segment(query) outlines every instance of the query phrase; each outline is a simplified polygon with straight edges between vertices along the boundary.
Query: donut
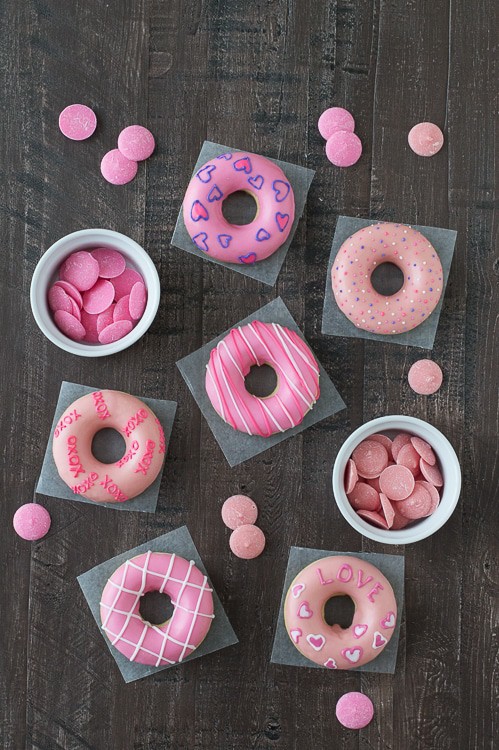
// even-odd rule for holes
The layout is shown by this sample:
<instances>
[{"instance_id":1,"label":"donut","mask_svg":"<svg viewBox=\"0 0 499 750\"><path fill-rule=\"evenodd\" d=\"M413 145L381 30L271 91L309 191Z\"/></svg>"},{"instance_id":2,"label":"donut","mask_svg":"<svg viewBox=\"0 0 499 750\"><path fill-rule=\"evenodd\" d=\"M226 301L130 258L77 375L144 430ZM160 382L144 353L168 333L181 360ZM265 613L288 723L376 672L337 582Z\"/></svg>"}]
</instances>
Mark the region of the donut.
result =
<instances>
[{"instance_id":1,"label":"donut","mask_svg":"<svg viewBox=\"0 0 499 750\"><path fill-rule=\"evenodd\" d=\"M179 663L202 643L210 628L214 617L214 608L212 590L209 586L207 577L196 567L195 563L173 554L149 551L128 560L117 568L107 582L103 590L100 603L100 614L102 629L113 646L129 660L155 667ZM139 610L141 597L152 590L169 595L174 608L171 618L164 623L155 625L143 620Z\"/></svg>"},{"instance_id":2,"label":"donut","mask_svg":"<svg viewBox=\"0 0 499 750\"><path fill-rule=\"evenodd\" d=\"M293 331L276 323L269 324L256 320L242 327L235 328L212 349L207 366L205 382L206 391L212 406L223 420L237 430L252 435L267 437L278 432L283 432L300 424L319 397L319 368L314 356L306 343ZM277 376L277 385L273 393L266 397L258 397L248 392L245 385L245 378L253 365L260 366L265 364L273 368Z\"/></svg>"},{"instance_id":3,"label":"donut","mask_svg":"<svg viewBox=\"0 0 499 750\"><path fill-rule=\"evenodd\" d=\"M414 329L428 318L439 302L443 287L443 272L439 257L434 247L420 232L406 225L389 223L377 223L364 228L351 235L341 246L332 265L332 290L339 308L359 329L378 334L398 334ZM371 276L376 267L387 262L394 264L404 273L403 287L393 295L385 296L376 291L371 284Z\"/></svg>"},{"instance_id":4,"label":"donut","mask_svg":"<svg viewBox=\"0 0 499 750\"><path fill-rule=\"evenodd\" d=\"M186 228L196 247L217 260L233 264L253 264L270 256L285 242L291 230L295 214L295 203L293 190L283 171L273 162L259 155L245 152L223 154L206 163L195 174L188 185L183 204L183 217ZM238 191L248 192L257 203L257 214L252 222L242 225L229 224L222 212L223 201L231 194Z\"/></svg>"},{"instance_id":5,"label":"donut","mask_svg":"<svg viewBox=\"0 0 499 750\"><path fill-rule=\"evenodd\" d=\"M334 555L317 560L303 569L292 582L287 593L284 605L285 626L292 643L305 657L318 665L333 669L348 669L361 666L375 659L388 643L393 634L397 617L397 605L391 584L375 566L353 556ZM351 627L342 628L337 624L329 626L324 619L324 606L331 597L348 595L356 605Z\"/></svg>"},{"instance_id":6,"label":"donut","mask_svg":"<svg viewBox=\"0 0 499 750\"><path fill-rule=\"evenodd\" d=\"M110 390L103 390L90 393L74 401L59 418L54 429L52 446L54 460L60 477L74 493L96 502L124 502L137 496L153 483L162 467L166 450L163 428L152 410L140 400L126 393ZM124 439L126 448L123 455L117 462L109 464L98 461L92 453L92 441L96 433L105 428L115 429Z\"/></svg>"}]
</instances>

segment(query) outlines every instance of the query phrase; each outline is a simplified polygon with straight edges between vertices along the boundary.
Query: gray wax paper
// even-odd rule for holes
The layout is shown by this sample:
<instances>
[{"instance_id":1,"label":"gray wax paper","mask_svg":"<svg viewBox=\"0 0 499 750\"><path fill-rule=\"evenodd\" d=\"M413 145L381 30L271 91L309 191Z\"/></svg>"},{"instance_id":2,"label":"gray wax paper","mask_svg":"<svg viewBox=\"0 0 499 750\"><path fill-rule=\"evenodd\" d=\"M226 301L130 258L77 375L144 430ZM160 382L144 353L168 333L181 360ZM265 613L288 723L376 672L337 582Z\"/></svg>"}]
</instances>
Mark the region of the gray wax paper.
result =
<instances>
[{"instance_id":1,"label":"gray wax paper","mask_svg":"<svg viewBox=\"0 0 499 750\"><path fill-rule=\"evenodd\" d=\"M293 239L298 224L303 212L309 189L316 171L293 164L275 159L268 159L280 167L285 174L291 185L294 192L295 202L295 216L292 228L287 239L279 249L266 259L258 262L253 265L233 264L219 261L196 247L186 229L183 218L181 206L176 225L171 241L172 245L204 259L251 277L271 286L274 285ZM205 140L193 171L192 177L200 167L207 162L225 153L233 153L240 150ZM249 148L248 153L253 152Z\"/></svg>"},{"instance_id":2,"label":"gray wax paper","mask_svg":"<svg viewBox=\"0 0 499 750\"><path fill-rule=\"evenodd\" d=\"M282 433L278 433L268 437L253 436L236 430L222 420L211 404L205 389L206 366L212 349L229 333L229 329L198 350L176 363L197 403L208 423L230 466L233 467L259 454L271 447L345 408L345 404L322 365L318 362L320 373L320 395L318 400L299 425ZM294 331L306 342L304 337L283 301L280 296L230 328L242 326L256 320L267 323L278 323Z\"/></svg>"},{"instance_id":3,"label":"gray wax paper","mask_svg":"<svg viewBox=\"0 0 499 750\"><path fill-rule=\"evenodd\" d=\"M79 398L98 389L93 387L63 381L61 387L42 466L36 489L36 493L63 499L86 503L120 511L130 511L155 512L157 504L159 492L164 466L153 483L140 495L126 502L112 503L97 503L74 493L59 476L52 454L52 438L57 420L70 405ZM160 421L164 431L167 452L177 406L176 402L138 397L153 411ZM96 437L99 450L99 458L105 462L113 456L121 444L121 438L115 430L106 430L105 440L100 440Z\"/></svg>"},{"instance_id":4,"label":"gray wax paper","mask_svg":"<svg viewBox=\"0 0 499 750\"><path fill-rule=\"evenodd\" d=\"M207 576L207 572L186 525L172 531L147 542L106 561L77 577L78 582L99 629L101 630L100 607L101 594L107 581L116 569L128 559L148 551L173 553L193 562ZM216 592L213 590L214 612L215 616L206 637L199 647L183 660L182 664L239 642ZM105 634L100 631L126 683L133 681L179 665L167 665L156 667L130 661L113 646ZM213 589L213 585L210 580L209 585Z\"/></svg>"},{"instance_id":5,"label":"gray wax paper","mask_svg":"<svg viewBox=\"0 0 499 750\"><path fill-rule=\"evenodd\" d=\"M280 606L271 658L271 662L295 666L322 669L331 673L337 671L328 669L311 661L301 654L291 640L287 632L284 621L284 603L288 589L295 577L308 565L325 557L336 555L357 557L371 563L379 569L392 585L397 604L397 622L392 636L389 642L380 654L372 661L362 666L349 669L348 671L372 672L393 674L395 671L404 597L404 571L405 561L403 556L389 555L377 553L333 551L327 551L308 548L291 547Z\"/></svg>"},{"instance_id":6,"label":"gray wax paper","mask_svg":"<svg viewBox=\"0 0 499 750\"><path fill-rule=\"evenodd\" d=\"M341 311L336 303L332 290L331 277L332 265L343 242L360 229L378 223L376 220L339 216L337 222L332 244L327 273L322 325L322 333L328 335L341 336L367 339L402 345L414 346L432 350L438 325L456 242L457 232L449 229L423 226L412 224L408 225L420 232L428 239L437 251L443 270L443 280L442 295L436 308L426 320L414 329L405 333L389 335L374 334L356 327Z\"/></svg>"}]
</instances>

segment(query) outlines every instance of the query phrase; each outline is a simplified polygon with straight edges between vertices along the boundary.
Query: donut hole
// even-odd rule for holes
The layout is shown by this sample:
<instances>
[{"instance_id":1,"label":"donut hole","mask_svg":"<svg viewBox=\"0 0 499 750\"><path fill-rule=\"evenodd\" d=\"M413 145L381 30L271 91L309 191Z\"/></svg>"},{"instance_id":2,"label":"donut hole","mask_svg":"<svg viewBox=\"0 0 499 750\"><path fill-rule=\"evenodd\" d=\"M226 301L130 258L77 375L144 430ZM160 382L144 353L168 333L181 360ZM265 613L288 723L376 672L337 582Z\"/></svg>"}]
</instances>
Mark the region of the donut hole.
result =
<instances>
[{"instance_id":1,"label":"donut hole","mask_svg":"<svg viewBox=\"0 0 499 750\"><path fill-rule=\"evenodd\" d=\"M174 608L170 597L166 594L159 591L150 591L141 597L139 605L139 613L143 620L153 625L161 625L168 621L172 616Z\"/></svg>"},{"instance_id":2,"label":"donut hole","mask_svg":"<svg viewBox=\"0 0 499 750\"><path fill-rule=\"evenodd\" d=\"M103 428L94 435L91 448L92 453L99 462L106 464L110 464L115 463L123 457L126 451L126 446L125 441L121 434L116 430L112 428Z\"/></svg>"},{"instance_id":3,"label":"donut hole","mask_svg":"<svg viewBox=\"0 0 499 750\"><path fill-rule=\"evenodd\" d=\"M347 595L339 595L330 598L326 603L324 607L324 620L329 626L338 625L344 629L349 628L352 624L355 612L355 605L352 599Z\"/></svg>"},{"instance_id":4,"label":"donut hole","mask_svg":"<svg viewBox=\"0 0 499 750\"><path fill-rule=\"evenodd\" d=\"M252 223L256 217L258 212L258 205L255 197L249 192L240 190L232 193L222 202L222 214L228 223L234 225L246 225Z\"/></svg>"},{"instance_id":5,"label":"donut hole","mask_svg":"<svg viewBox=\"0 0 499 750\"><path fill-rule=\"evenodd\" d=\"M266 398L273 394L277 387L278 380L275 370L270 365L264 364L260 366L256 365L252 366L248 374L245 379L245 383L246 389L250 394L260 398Z\"/></svg>"},{"instance_id":6,"label":"donut hole","mask_svg":"<svg viewBox=\"0 0 499 750\"><path fill-rule=\"evenodd\" d=\"M401 269L393 263L389 262L385 262L377 266L371 274L371 283L376 292L384 296L391 296L397 293L403 287L404 281L404 275Z\"/></svg>"}]
</instances>

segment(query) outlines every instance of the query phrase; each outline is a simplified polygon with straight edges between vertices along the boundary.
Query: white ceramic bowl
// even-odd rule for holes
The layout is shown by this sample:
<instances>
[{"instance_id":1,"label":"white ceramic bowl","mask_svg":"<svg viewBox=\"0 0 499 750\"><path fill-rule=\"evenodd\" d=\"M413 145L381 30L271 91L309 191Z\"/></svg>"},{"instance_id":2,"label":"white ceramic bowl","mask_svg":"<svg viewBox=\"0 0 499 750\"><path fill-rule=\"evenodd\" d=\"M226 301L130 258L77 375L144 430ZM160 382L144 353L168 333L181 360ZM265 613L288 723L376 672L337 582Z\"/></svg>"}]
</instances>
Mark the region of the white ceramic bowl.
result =
<instances>
[{"instance_id":1,"label":"white ceramic bowl","mask_svg":"<svg viewBox=\"0 0 499 750\"><path fill-rule=\"evenodd\" d=\"M444 435L429 423L413 417L401 415L383 417L367 422L352 433L343 444L339 451L334 464L332 477L333 491L336 502L342 514L351 526L361 534L380 543L389 544L407 544L419 541L433 534L445 524L453 512L459 499L461 484L461 473L459 463L453 447ZM422 438L432 446L437 457L443 475L444 483L440 504L431 516L417 521L403 529L393 531L375 527L362 519L351 506L344 489L344 478L347 462L356 446L371 435L379 432L388 434L400 432L407 432Z\"/></svg>"},{"instance_id":2,"label":"white ceramic bowl","mask_svg":"<svg viewBox=\"0 0 499 750\"><path fill-rule=\"evenodd\" d=\"M31 283L30 298L33 315L39 328L50 341L67 352L83 357L99 357L111 355L130 347L143 336L154 320L160 302L160 284L158 274L154 264L150 257L140 245L130 238L115 231L104 229L86 229L71 233L55 242L42 256L35 269ZM51 312L48 306L47 295L49 289L58 277L58 269L67 256L76 251L96 247L109 247L118 250L126 258L127 266L134 268L142 275L147 289L147 303L143 316L129 334L117 341L110 344L94 344L86 342L76 342L64 335L56 326Z\"/></svg>"}]
</instances>

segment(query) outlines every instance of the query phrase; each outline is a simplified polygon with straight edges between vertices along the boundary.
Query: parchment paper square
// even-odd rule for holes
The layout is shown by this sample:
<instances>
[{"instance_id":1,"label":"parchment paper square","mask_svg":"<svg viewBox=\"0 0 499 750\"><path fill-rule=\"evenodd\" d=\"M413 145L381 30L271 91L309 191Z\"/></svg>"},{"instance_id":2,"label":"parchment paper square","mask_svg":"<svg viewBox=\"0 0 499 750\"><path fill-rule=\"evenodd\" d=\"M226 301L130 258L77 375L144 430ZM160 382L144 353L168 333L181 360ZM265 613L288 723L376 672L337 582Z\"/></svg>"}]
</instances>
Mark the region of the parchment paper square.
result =
<instances>
[{"instance_id":1,"label":"parchment paper square","mask_svg":"<svg viewBox=\"0 0 499 750\"><path fill-rule=\"evenodd\" d=\"M156 509L162 476L165 464L155 480L142 494L126 502L112 503L97 503L74 493L59 476L52 454L52 436L58 419L71 404L79 398L98 389L93 387L63 381L61 387L42 466L36 489L37 493L62 499L91 504L120 511L138 511L154 513ZM177 406L176 402L156 399L145 398L137 396L155 413L162 425L165 437L166 449L165 462ZM109 460L115 455L121 444L121 439L117 433L110 430L106 438L106 443L100 444L103 460L109 455Z\"/></svg>"},{"instance_id":2,"label":"parchment paper square","mask_svg":"<svg viewBox=\"0 0 499 750\"><path fill-rule=\"evenodd\" d=\"M416 346L421 348L432 349L434 343L455 247L457 234L455 230L411 224L410 226L424 235L437 250L443 270L443 278L442 295L436 308L426 320L415 328L405 333L389 335L374 334L356 327L339 308L336 302L332 291L331 276L332 265L343 242L360 229L380 222L374 220L343 216L339 216L337 222L332 244L329 260L326 281L322 326L322 333L327 335L360 338L402 345Z\"/></svg>"},{"instance_id":3,"label":"parchment paper square","mask_svg":"<svg viewBox=\"0 0 499 750\"><path fill-rule=\"evenodd\" d=\"M98 565L77 578L92 614L103 637L126 683L133 681L179 665L166 665L157 667L131 662L113 646L101 629L100 610L101 594L107 581L116 569L128 559L148 551L173 553L193 562L206 575L208 575L187 527L183 526L125 552ZM214 612L215 616L204 640L197 649L183 660L182 664L239 642L216 593L213 589ZM209 584L212 589L213 585L209 580Z\"/></svg>"},{"instance_id":4,"label":"parchment paper square","mask_svg":"<svg viewBox=\"0 0 499 750\"><path fill-rule=\"evenodd\" d=\"M369 562L378 568L391 583L397 603L397 621L394 632L389 642L380 654L372 661L362 666L349 669L348 671L372 672L393 674L395 671L404 597L404 567L405 561L403 556L389 555L376 553L327 551L308 548L291 547L281 600L274 641L270 662L295 666L322 669L333 674L337 670L331 670L314 663L301 654L292 642L286 630L284 622L284 603L288 589L295 577L308 565L325 557L334 555L353 556Z\"/></svg>"},{"instance_id":5,"label":"parchment paper square","mask_svg":"<svg viewBox=\"0 0 499 750\"><path fill-rule=\"evenodd\" d=\"M260 281L271 286L275 284L289 248L291 244L298 224L302 216L308 193L315 171L290 163L275 159L268 159L280 167L285 174L294 191L295 201L295 218L288 238L278 250L266 259L251 265L247 265L236 263L232 264L218 260L196 247L187 231L183 218L182 207L180 209L175 229L171 241L172 245L204 259ZM206 140L203 145L192 174L192 177L203 164L225 153L242 151Z\"/></svg>"},{"instance_id":6,"label":"parchment paper square","mask_svg":"<svg viewBox=\"0 0 499 750\"><path fill-rule=\"evenodd\" d=\"M229 329L196 351L176 363L179 369L231 467L235 466L261 453L271 447L301 432L311 426L345 408L345 404L322 365L318 362L320 373L320 396L313 408L307 413L301 424L282 433L278 433L267 438L249 435L236 430L222 420L211 404L205 389L205 376L211 350L229 333ZM304 337L280 296L230 328L243 326L255 320L267 323L278 323L294 331L306 342Z\"/></svg>"}]
</instances>

